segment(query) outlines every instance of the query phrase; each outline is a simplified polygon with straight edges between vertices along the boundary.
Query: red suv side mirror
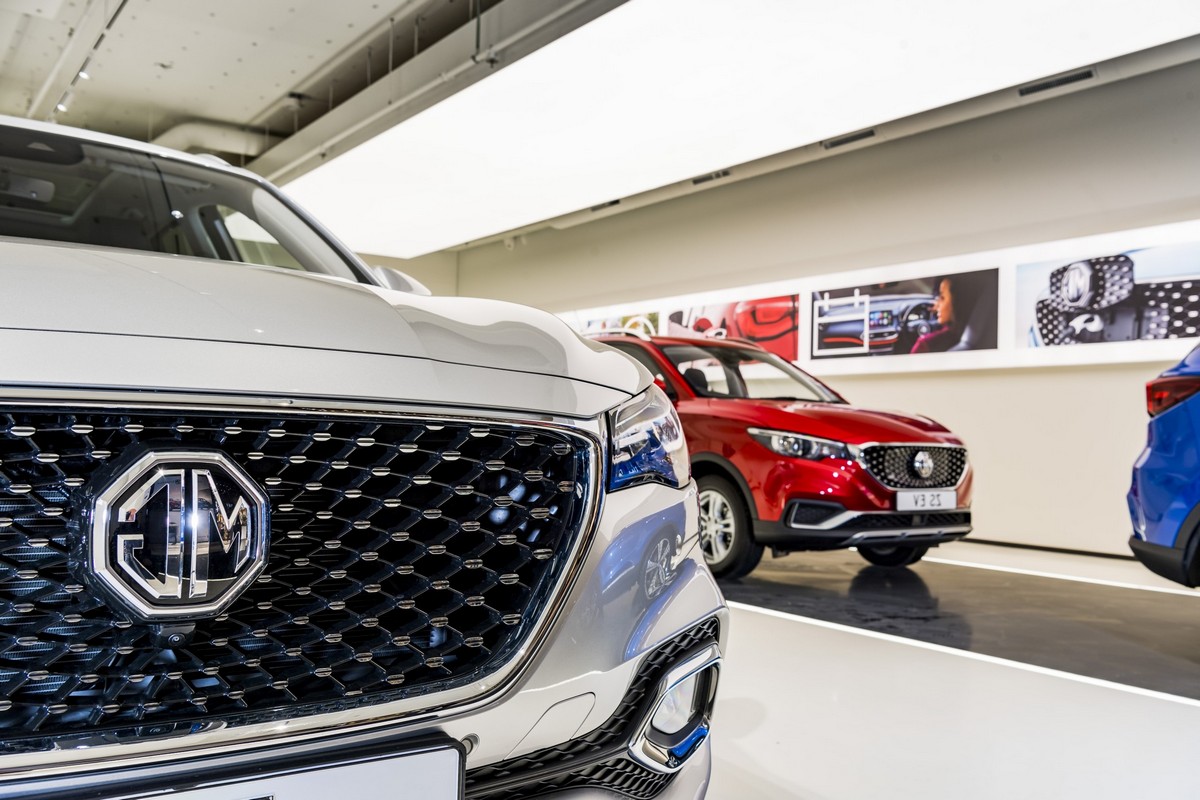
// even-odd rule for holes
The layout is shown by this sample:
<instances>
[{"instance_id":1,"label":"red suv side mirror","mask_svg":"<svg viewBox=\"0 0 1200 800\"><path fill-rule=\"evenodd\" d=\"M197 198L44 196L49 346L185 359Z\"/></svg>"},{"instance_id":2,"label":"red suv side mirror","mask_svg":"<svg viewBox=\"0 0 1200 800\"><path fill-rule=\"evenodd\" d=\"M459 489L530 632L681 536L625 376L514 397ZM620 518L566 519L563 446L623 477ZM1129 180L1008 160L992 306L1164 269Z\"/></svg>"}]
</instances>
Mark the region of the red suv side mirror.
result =
<instances>
[{"instance_id":1,"label":"red suv side mirror","mask_svg":"<svg viewBox=\"0 0 1200 800\"><path fill-rule=\"evenodd\" d=\"M668 386L664 379L660 377L655 377L653 380L654 385L664 392L673 403L678 403L678 395L672 388Z\"/></svg>"}]
</instances>

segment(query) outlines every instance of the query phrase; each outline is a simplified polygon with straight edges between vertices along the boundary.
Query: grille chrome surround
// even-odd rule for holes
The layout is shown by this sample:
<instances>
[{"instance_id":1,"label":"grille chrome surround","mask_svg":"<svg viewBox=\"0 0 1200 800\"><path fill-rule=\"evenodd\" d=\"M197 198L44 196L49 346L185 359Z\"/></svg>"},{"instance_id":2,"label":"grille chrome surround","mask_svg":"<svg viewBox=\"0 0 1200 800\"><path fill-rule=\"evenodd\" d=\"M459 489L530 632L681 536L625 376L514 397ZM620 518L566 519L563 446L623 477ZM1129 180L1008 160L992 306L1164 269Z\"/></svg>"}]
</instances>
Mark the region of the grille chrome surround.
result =
<instances>
[{"instance_id":1,"label":"grille chrome surround","mask_svg":"<svg viewBox=\"0 0 1200 800\"><path fill-rule=\"evenodd\" d=\"M557 610L594 523L599 446L593 430L541 421L367 412L283 411L255 408L69 407L32 403L1 406L0 525L1 560L0 593L8 582L7 604L0 598L0 629L45 618L42 605L53 607L53 624L33 634L10 635L0 659L0 689L11 699L14 673L37 701L8 699L7 712L25 708L35 735L13 749L42 750L50 744L43 737L81 733L80 743L92 746L122 741L134 730L164 734L290 719L289 729L313 729L382 719L432 706L454 705L481 699L483 677L491 694L524 664ZM94 471L119 458L118 447L152 440L197 445L197 435L243 447L249 471L265 484L276 510L271 561L265 574L212 625L229 624L235 612L250 615L226 637L211 629L196 648L221 649L253 664L229 664L210 652L165 670L144 652L145 625L113 617L76 575L75 546L80 536L74 499L86 484L75 470L85 461ZM485 485L489 475L513 473L508 467L492 469L477 448L498 430L511 449L568 445L573 477L564 508L545 514L526 484L539 484L546 498L562 493L567 477L528 465L486 491L454 491L469 484L447 476L447 464L472 466ZM105 724L103 706L62 691L67 682L27 657L6 664L23 649L103 665L105 669L73 667L78 687L111 687L116 667L114 724ZM374 670L379 659L359 660L361 629L381 629L408 641L380 644L385 657L407 648L405 680L389 684L387 678L402 673L384 671L372 686L350 683L340 668ZM453 582L466 571L490 576L484 604L423 608L393 583L423 581L416 594L475 596ZM399 572L374 580L353 570L401 560L403 568L429 558L460 561L455 570ZM466 523L482 521L478 530L448 530L453 518L442 507L479 495L489 498L488 506ZM109 652L97 660L96 647L73 653L63 631L78 625L110 635ZM390 494L367 484L398 478L380 473L384 465L424 454L428 468L407 467L408 483ZM387 613L419 614L421 623L393 631L365 606L386 597ZM556 549L522 543L519 533L563 523ZM400 548L412 558L396 556L334 564L348 549L330 545L352 540L355 554ZM264 684L264 661L281 656L296 660L291 671ZM293 625L295 616L310 617L305 626L313 641L285 641L278 625ZM394 435L398 426L436 439L438 447L401 448L413 442ZM282 601L260 597L261 589L312 589L324 580L330 585ZM493 590L505 597L526 594L535 614L488 599ZM69 425L48 426L27 414L35 405L48 415L79 417ZM304 419L328 426L301 441L289 433ZM223 668L252 672L249 688L233 688ZM318 614L337 613L317 624L300 606L314 602L319 598ZM476 545L457 553L448 544L465 532ZM487 553L510 548L523 556L494 563ZM196 680L220 687L225 694L215 699L207 688L201 699ZM247 700L250 690L285 698L286 702ZM326 466L321 482L296 473ZM312 457L318 447L341 447L336 456ZM523 517L499 533L491 520ZM489 617L474 630L460 618L478 619L482 607ZM335 503L314 501L306 492L335 494ZM87 450L71 449L72 436L88 440ZM258 473L270 464L276 484ZM344 688L331 693L316 686L333 683ZM134 697L137 707L121 706L121 697ZM391 453L391 460L353 453ZM45 581L41 570L49 568L57 583ZM15 740L23 733L10 727L5 738ZM100 423L90 417L116 417L118 422ZM372 551L359 540L381 540ZM166 692L167 701L158 701L150 691ZM388 525L371 519L386 511ZM452 661L468 662L457 674ZM355 713L352 708L386 703ZM324 569L319 581L307 574ZM471 651L487 654L471 661ZM526 487L520 498L512 487ZM199 426L190 417L209 419Z\"/></svg>"},{"instance_id":2,"label":"grille chrome surround","mask_svg":"<svg viewBox=\"0 0 1200 800\"><path fill-rule=\"evenodd\" d=\"M950 488L958 486L965 475L968 464L967 452L965 448L953 445L927 444L906 444L875 444L862 446L858 458L863 467L884 486L893 489L923 489ZM935 462L932 474L927 478L920 477L912 467L914 456L923 451L929 453Z\"/></svg>"}]
</instances>

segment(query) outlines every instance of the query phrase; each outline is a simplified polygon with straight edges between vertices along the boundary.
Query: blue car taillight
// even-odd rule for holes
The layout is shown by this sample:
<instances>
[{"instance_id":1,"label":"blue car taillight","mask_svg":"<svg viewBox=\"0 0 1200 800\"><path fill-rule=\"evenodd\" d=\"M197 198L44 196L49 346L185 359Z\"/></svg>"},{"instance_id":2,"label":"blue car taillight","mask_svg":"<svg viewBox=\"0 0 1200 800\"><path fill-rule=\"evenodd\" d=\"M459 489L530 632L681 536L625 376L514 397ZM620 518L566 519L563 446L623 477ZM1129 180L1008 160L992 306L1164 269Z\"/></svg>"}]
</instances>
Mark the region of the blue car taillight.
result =
<instances>
[{"instance_id":1,"label":"blue car taillight","mask_svg":"<svg viewBox=\"0 0 1200 800\"><path fill-rule=\"evenodd\" d=\"M1200 376L1173 376L1156 378L1146 384L1147 408L1148 414L1153 417L1169 409L1200 391Z\"/></svg>"}]
</instances>

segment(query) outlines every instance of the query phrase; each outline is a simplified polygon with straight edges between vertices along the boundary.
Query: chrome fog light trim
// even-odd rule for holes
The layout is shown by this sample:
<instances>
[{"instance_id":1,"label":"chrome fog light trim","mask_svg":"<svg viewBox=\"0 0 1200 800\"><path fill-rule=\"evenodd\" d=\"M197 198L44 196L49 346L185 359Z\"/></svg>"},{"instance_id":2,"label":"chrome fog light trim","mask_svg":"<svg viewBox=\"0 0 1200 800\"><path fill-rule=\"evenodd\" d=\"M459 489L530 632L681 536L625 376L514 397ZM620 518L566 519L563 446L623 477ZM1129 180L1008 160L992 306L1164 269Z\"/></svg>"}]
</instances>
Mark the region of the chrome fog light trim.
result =
<instances>
[{"instance_id":1,"label":"chrome fog light trim","mask_svg":"<svg viewBox=\"0 0 1200 800\"><path fill-rule=\"evenodd\" d=\"M671 736L681 731L694 718L698 687L702 677L699 673L694 673L671 689L662 699L651 720L651 726L655 733Z\"/></svg>"},{"instance_id":2,"label":"chrome fog light trim","mask_svg":"<svg viewBox=\"0 0 1200 800\"><path fill-rule=\"evenodd\" d=\"M691 655L672 668L659 683L652 709L629 747L630 756L639 763L658 772L671 773L678 771L708 737L718 681L721 656L719 647L715 643Z\"/></svg>"}]
</instances>

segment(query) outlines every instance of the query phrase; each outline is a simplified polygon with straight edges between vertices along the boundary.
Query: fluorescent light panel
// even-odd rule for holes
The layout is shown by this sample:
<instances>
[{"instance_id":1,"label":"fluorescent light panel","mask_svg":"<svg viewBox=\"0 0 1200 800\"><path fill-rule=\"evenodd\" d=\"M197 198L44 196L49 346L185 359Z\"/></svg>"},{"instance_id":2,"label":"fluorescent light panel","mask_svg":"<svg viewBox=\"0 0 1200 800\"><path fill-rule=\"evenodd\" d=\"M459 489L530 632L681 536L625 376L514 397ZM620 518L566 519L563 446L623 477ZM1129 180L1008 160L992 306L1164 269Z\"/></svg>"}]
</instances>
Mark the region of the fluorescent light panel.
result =
<instances>
[{"instance_id":1,"label":"fluorescent light panel","mask_svg":"<svg viewBox=\"0 0 1200 800\"><path fill-rule=\"evenodd\" d=\"M793 0L631 0L623 5L291 183L287 190L359 252L410 258L1001 89L1200 33L1200 4L1193 0L1017 0L965 2L961 0L846 0L834 3Z\"/></svg>"}]
</instances>

